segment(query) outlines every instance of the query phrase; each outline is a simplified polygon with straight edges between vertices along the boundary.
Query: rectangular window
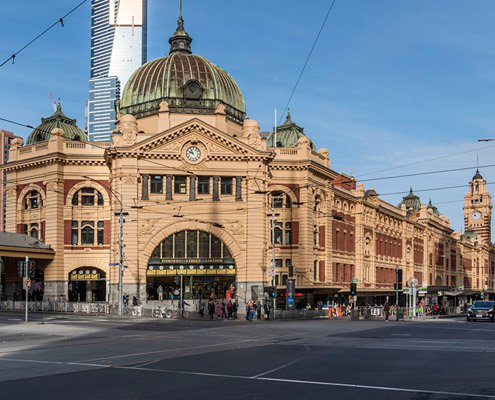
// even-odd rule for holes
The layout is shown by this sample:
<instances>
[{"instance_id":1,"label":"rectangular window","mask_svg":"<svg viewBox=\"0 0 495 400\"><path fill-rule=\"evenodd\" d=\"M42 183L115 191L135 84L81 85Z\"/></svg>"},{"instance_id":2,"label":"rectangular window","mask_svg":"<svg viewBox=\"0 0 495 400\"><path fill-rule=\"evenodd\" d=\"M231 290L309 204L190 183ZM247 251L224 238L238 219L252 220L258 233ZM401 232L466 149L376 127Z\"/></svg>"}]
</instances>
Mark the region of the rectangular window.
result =
<instances>
[{"instance_id":1,"label":"rectangular window","mask_svg":"<svg viewBox=\"0 0 495 400\"><path fill-rule=\"evenodd\" d=\"M209 240L210 236L208 233L200 231L199 234L199 257L202 258L208 258L209 256L209 244L210 246Z\"/></svg>"},{"instance_id":2,"label":"rectangular window","mask_svg":"<svg viewBox=\"0 0 495 400\"><path fill-rule=\"evenodd\" d=\"M155 194L159 194L163 193L163 176L151 176L150 189L150 193Z\"/></svg>"},{"instance_id":3,"label":"rectangular window","mask_svg":"<svg viewBox=\"0 0 495 400\"><path fill-rule=\"evenodd\" d=\"M162 245L162 253L164 258L173 258L173 237L172 235L163 240Z\"/></svg>"},{"instance_id":4,"label":"rectangular window","mask_svg":"<svg viewBox=\"0 0 495 400\"><path fill-rule=\"evenodd\" d=\"M94 194L88 195L81 194L81 205L84 206L94 206L94 201L95 197Z\"/></svg>"},{"instance_id":5,"label":"rectangular window","mask_svg":"<svg viewBox=\"0 0 495 400\"><path fill-rule=\"evenodd\" d=\"M209 190L210 184L209 185L210 178L208 177L200 177L202 176L198 177L198 182L197 191L198 195L205 195L209 194Z\"/></svg>"},{"instance_id":6,"label":"rectangular window","mask_svg":"<svg viewBox=\"0 0 495 400\"><path fill-rule=\"evenodd\" d=\"M195 229L191 231L187 231L187 257L192 258L197 258L197 239L198 233Z\"/></svg>"},{"instance_id":7,"label":"rectangular window","mask_svg":"<svg viewBox=\"0 0 495 400\"><path fill-rule=\"evenodd\" d=\"M286 222L285 225L285 243L286 245L290 245L291 243L291 224L290 222Z\"/></svg>"},{"instance_id":8,"label":"rectangular window","mask_svg":"<svg viewBox=\"0 0 495 400\"><path fill-rule=\"evenodd\" d=\"M175 234L175 258L185 258L185 231L183 231Z\"/></svg>"},{"instance_id":9,"label":"rectangular window","mask_svg":"<svg viewBox=\"0 0 495 400\"><path fill-rule=\"evenodd\" d=\"M211 238L211 257L214 258L220 258L221 256L221 241L216 237L212 235Z\"/></svg>"},{"instance_id":10,"label":"rectangular window","mask_svg":"<svg viewBox=\"0 0 495 400\"><path fill-rule=\"evenodd\" d=\"M97 234L97 244L99 245L103 245L104 243L104 222L102 221L98 221L97 226L98 227Z\"/></svg>"},{"instance_id":11,"label":"rectangular window","mask_svg":"<svg viewBox=\"0 0 495 400\"><path fill-rule=\"evenodd\" d=\"M232 195L232 186L233 188L232 178L230 177L222 177L221 180L221 194L224 195Z\"/></svg>"},{"instance_id":12,"label":"rectangular window","mask_svg":"<svg viewBox=\"0 0 495 400\"><path fill-rule=\"evenodd\" d=\"M275 268L282 268L283 264L283 260L281 259L275 259Z\"/></svg>"},{"instance_id":13,"label":"rectangular window","mask_svg":"<svg viewBox=\"0 0 495 400\"><path fill-rule=\"evenodd\" d=\"M78 243L78 222L76 221L72 221L71 241L72 246L73 245L77 245Z\"/></svg>"},{"instance_id":14,"label":"rectangular window","mask_svg":"<svg viewBox=\"0 0 495 400\"><path fill-rule=\"evenodd\" d=\"M174 193L177 194L186 194L187 192L187 182L186 177L182 176L176 176L174 179Z\"/></svg>"},{"instance_id":15,"label":"rectangular window","mask_svg":"<svg viewBox=\"0 0 495 400\"><path fill-rule=\"evenodd\" d=\"M282 277L282 285L287 285L288 274L287 276L287 274L283 274Z\"/></svg>"}]
</instances>

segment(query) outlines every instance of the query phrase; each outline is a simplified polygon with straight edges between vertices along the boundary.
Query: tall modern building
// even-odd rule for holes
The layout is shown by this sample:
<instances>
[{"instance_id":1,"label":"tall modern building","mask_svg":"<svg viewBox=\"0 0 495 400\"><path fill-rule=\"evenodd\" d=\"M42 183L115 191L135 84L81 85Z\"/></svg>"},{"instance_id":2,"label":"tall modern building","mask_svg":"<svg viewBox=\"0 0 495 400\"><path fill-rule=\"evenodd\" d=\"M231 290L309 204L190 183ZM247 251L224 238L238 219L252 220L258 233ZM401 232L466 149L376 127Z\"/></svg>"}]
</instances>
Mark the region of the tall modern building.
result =
<instances>
[{"instance_id":1,"label":"tall modern building","mask_svg":"<svg viewBox=\"0 0 495 400\"><path fill-rule=\"evenodd\" d=\"M120 89L124 87L131 74L147 60L147 0L92 0L91 21L91 59L89 89L88 116L88 132L90 141L110 141L116 118L115 104L120 96Z\"/></svg>"},{"instance_id":2,"label":"tall modern building","mask_svg":"<svg viewBox=\"0 0 495 400\"><path fill-rule=\"evenodd\" d=\"M0 155L0 163L5 164L8 160L10 145L13 139L18 137L11 132L4 130L0 129L0 141L3 145L3 149ZM5 231L6 207L6 195L5 191L6 181L6 176L4 171L2 174L2 183L0 186L0 203L1 207L0 218L0 231Z\"/></svg>"}]
</instances>

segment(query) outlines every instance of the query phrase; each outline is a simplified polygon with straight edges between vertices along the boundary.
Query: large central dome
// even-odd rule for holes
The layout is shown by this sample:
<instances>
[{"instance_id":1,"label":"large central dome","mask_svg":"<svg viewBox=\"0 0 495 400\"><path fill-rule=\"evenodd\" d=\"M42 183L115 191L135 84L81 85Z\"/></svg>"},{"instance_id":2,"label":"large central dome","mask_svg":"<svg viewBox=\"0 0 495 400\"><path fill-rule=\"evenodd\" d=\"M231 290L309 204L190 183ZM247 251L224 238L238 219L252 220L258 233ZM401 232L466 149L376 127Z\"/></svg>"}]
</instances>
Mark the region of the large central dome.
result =
<instances>
[{"instance_id":1,"label":"large central dome","mask_svg":"<svg viewBox=\"0 0 495 400\"><path fill-rule=\"evenodd\" d=\"M219 105L223 105L228 118L242 124L246 113L244 100L241 91L232 77L224 70L200 56L191 54L190 45L192 40L184 30L182 16L179 16L177 31L170 39L171 49L168 56L150 61L135 71L128 81L121 97L120 110L121 114L133 114L137 119L158 114L162 102L167 101L170 112L197 114L214 114Z\"/></svg>"}]
</instances>

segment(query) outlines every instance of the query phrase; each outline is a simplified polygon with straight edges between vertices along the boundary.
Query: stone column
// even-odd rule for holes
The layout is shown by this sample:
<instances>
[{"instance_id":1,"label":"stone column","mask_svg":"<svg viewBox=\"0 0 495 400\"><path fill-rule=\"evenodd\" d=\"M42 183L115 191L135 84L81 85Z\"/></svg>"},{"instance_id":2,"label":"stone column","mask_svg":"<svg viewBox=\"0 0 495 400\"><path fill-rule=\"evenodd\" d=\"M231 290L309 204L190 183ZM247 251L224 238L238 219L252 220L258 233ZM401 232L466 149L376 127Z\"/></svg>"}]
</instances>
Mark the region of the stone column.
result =
<instances>
[{"instance_id":1,"label":"stone column","mask_svg":"<svg viewBox=\"0 0 495 400\"><path fill-rule=\"evenodd\" d=\"M242 198L242 177L236 177L235 197L235 201L243 201Z\"/></svg>"},{"instance_id":2,"label":"stone column","mask_svg":"<svg viewBox=\"0 0 495 400\"><path fill-rule=\"evenodd\" d=\"M172 183L173 175L166 175L166 200L173 200L172 193Z\"/></svg>"},{"instance_id":3,"label":"stone column","mask_svg":"<svg viewBox=\"0 0 495 400\"><path fill-rule=\"evenodd\" d=\"M213 176L213 181L212 200L215 201L220 201L219 196L219 181L220 177L218 176Z\"/></svg>"},{"instance_id":4,"label":"stone column","mask_svg":"<svg viewBox=\"0 0 495 400\"><path fill-rule=\"evenodd\" d=\"M189 200L191 201L195 201L196 199L196 176L194 175L192 175L189 177L190 181Z\"/></svg>"},{"instance_id":5,"label":"stone column","mask_svg":"<svg viewBox=\"0 0 495 400\"><path fill-rule=\"evenodd\" d=\"M148 193L149 192L148 187L149 175L147 174L142 174L142 200L149 200Z\"/></svg>"}]
</instances>

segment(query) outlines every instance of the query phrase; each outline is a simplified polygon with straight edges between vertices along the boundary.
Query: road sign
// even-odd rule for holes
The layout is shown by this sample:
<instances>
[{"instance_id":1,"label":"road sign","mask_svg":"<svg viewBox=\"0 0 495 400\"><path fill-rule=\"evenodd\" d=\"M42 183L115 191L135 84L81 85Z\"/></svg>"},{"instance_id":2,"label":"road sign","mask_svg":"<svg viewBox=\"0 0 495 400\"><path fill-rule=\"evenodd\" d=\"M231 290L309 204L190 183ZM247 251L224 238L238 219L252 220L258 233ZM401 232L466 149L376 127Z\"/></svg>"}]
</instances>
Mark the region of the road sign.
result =
<instances>
[{"instance_id":1,"label":"road sign","mask_svg":"<svg viewBox=\"0 0 495 400\"><path fill-rule=\"evenodd\" d=\"M273 263L271 263L270 268L270 276L275 277L276 275L275 264Z\"/></svg>"},{"instance_id":2,"label":"road sign","mask_svg":"<svg viewBox=\"0 0 495 400\"><path fill-rule=\"evenodd\" d=\"M121 264L117 262L118 263L110 263L107 265L112 266L117 266Z\"/></svg>"},{"instance_id":3,"label":"road sign","mask_svg":"<svg viewBox=\"0 0 495 400\"><path fill-rule=\"evenodd\" d=\"M354 283L358 283L358 278L353 278L352 281Z\"/></svg>"},{"instance_id":4,"label":"road sign","mask_svg":"<svg viewBox=\"0 0 495 400\"><path fill-rule=\"evenodd\" d=\"M27 278L25 278L24 283L25 288L30 288L31 286L31 279Z\"/></svg>"}]
</instances>

